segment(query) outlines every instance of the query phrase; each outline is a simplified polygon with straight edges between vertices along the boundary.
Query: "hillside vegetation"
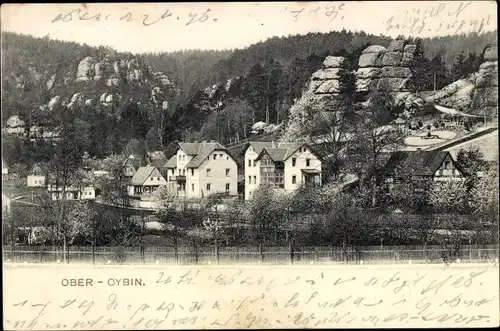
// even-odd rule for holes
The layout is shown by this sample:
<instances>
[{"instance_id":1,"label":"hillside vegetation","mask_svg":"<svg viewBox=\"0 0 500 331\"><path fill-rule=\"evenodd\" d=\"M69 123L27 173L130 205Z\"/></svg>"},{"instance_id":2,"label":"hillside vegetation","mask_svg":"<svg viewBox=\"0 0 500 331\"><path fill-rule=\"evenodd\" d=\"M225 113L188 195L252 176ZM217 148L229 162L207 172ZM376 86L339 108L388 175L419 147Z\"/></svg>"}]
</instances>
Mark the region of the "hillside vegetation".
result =
<instances>
[{"instance_id":1,"label":"hillside vegetation","mask_svg":"<svg viewBox=\"0 0 500 331\"><path fill-rule=\"evenodd\" d=\"M204 140L215 139L224 143L248 137L251 125L259 120L277 124L287 120L289 108L305 91L312 74L322 67L326 55L344 55L355 65L362 50L372 44L387 46L391 40L387 37L346 31L327 32L285 37L275 37L240 50L228 51L205 51L195 50L156 54L119 53L108 47L92 47L72 42L66 42L2 32L2 127L10 116L17 114L27 127L38 125L53 128L60 126L61 116L77 127L84 147L92 157L122 152L129 144L149 149L165 149L177 140ZM441 85L448 83L460 75L460 71L454 70L457 58L461 57L465 64L472 54L477 56L485 46L496 40L496 31L488 33L422 39L423 49L429 61L439 56L439 70L447 69ZM24 138L4 137L4 151L9 163L28 162L49 157L42 141L30 142Z\"/></svg>"}]
</instances>

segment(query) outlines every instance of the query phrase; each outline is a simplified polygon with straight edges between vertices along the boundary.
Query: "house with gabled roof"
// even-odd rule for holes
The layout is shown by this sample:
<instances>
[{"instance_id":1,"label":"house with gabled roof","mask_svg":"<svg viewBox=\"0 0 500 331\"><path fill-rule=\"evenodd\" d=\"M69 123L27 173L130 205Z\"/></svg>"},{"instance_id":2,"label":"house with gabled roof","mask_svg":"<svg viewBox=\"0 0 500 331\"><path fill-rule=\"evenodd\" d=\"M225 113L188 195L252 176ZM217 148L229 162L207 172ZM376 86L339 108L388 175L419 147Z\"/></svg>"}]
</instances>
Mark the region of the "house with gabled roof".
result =
<instances>
[{"instance_id":1,"label":"house with gabled roof","mask_svg":"<svg viewBox=\"0 0 500 331\"><path fill-rule=\"evenodd\" d=\"M29 172L27 178L27 187L44 187L46 184L46 177L48 173L48 170L44 165L37 163L33 165L33 166Z\"/></svg>"},{"instance_id":2,"label":"house with gabled roof","mask_svg":"<svg viewBox=\"0 0 500 331\"><path fill-rule=\"evenodd\" d=\"M465 175L450 153L446 151L419 151L397 151L392 153L383 170L385 182L389 184L390 187L409 176L411 181L423 180L427 180L435 182L445 182L453 180L463 180Z\"/></svg>"},{"instance_id":3,"label":"house with gabled roof","mask_svg":"<svg viewBox=\"0 0 500 331\"><path fill-rule=\"evenodd\" d=\"M122 167L123 175L125 178L130 180L135 174L137 170L141 167L143 167L149 165L150 163L147 157L136 154L131 154L123 163Z\"/></svg>"},{"instance_id":4,"label":"house with gabled roof","mask_svg":"<svg viewBox=\"0 0 500 331\"><path fill-rule=\"evenodd\" d=\"M167 171L168 177L168 182L173 182L177 184L177 191L180 196L184 196L190 198L200 198L215 193L225 193L231 196L237 196L237 182L238 178L237 169L237 162L224 146L216 142L202 142L200 143L179 143L175 155L168 160L164 167Z\"/></svg>"},{"instance_id":5,"label":"house with gabled roof","mask_svg":"<svg viewBox=\"0 0 500 331\"><path fill-rule=\"evenodd\" d=\"M252 194L259 185L264 182L275 184L277 189L283 190L287 192L293 192L302 186L313 187L320 186L322 182L323 157L307 143L249 142L244 150L245 156L244 166L245 170L245 200L251 199Z\"/></svg>"},{"instance_id":6,"label":"house with gabled roof","mask_svg":"<svg viewBox=\"0 0 500 331\"><path fill-rule=\"evenodd\" d=\"M162 186L167 185L167 182L161 173L159 169L153 166L145 166L137 169L128 186L128 195L132 197L142 198L147 197L151 197Z\"/></svg>"}]
</instances>

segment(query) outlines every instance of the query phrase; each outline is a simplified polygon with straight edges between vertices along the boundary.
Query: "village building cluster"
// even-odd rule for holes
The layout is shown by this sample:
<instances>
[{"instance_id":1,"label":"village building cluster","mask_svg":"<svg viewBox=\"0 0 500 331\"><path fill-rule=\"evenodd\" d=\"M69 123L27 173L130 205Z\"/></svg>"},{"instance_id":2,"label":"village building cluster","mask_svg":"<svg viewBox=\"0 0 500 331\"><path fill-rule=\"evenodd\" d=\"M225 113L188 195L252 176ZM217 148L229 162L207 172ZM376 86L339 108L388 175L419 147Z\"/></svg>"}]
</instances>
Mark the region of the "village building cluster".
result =
<instances>
[{"instance_id":1,"label":"village building cluster","mask_svg":"<svg viewBox=\"0 0 500 331\"><path fill-rule=\"evenodd\" d=\"M216 142L178 143L176 153L168 160L162 152L155 152L144 155L130 154L122 163L121 174L127 183L127 193L130 198L142 201L152 201L159 189L166 189L174 197L193 199L201 199L215 192L230 197L250 200L254 191L263 183L273 184L276 189L288 193L292 193L301 187L312 188L322 186L327 168L328 156L318 150L314 145L305 143L259 142L248 142L244 148L239 162L224 146ZM450 152L439 150L435 151L415 150L392 152L383 171L384 181L390 190L407 176L416 181L428 180L438 182L464 179L465 175ZM75 176L75 180L65 186L64 193L62 186L43 164L34 164L26 177L26 186L33 188L46 188L52 200L94 200L100 196L97 178L110 175L107 171L86 169L80 169ZM9 178L9 167L2 158L2 177Z\"/></svg>"}]
</instances>

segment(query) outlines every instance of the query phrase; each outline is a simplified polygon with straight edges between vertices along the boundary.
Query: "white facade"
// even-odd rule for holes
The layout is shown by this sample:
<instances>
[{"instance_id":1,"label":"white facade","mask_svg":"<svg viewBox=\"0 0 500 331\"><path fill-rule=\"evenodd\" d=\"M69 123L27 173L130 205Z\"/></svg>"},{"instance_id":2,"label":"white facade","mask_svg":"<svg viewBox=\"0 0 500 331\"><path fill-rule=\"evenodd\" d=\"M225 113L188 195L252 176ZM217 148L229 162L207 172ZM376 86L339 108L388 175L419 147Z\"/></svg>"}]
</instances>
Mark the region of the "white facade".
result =
<instances>
[{"instance_id":1,"label":"white facade","mask_svg":"<svg viewBox=\"0 0 500 331\"><path fill-rule=\"evenodd\" d=\"M293 192L306 183L311 177L315 177L316 185L321 185L322 160L314 154L309 146L304 145L297 148L293 148L287 151L287 157L283 160L284 168L283 180L284 184L283 190L288 193ZM257 159L259 154L250 143L245 152L245 162L244 167L245 171L245 200L251 199L253 192L257 189L261 182L261 161ZM272 150L273 148L284 149L281 146L270 147L265 150Z\"/></svg>"},{"instance_id":2,"label":"white facade","mask_svg":"<svg viewBox=\"0 0 500 331\"><path fill-rule=\"evenodd\" d=\"M253 192L258 186L260 182L260 162L256 161L259 154L254 149L250 144L245 152L245 161L244 166L245 172L244 170L245 176L245 201L251 198Z\"/></svg>"},{"instance_id":3,"label":"white facade","mask_svg":"<svg viewBox=\"0 0 500 331\"><path fill-rule=\"evenodd\" d=\"M186 154L180 147L176 153L177 165L175 168L169 168L167 172L168 182L176 182L178 187L178 195L189 198L201 198L214 193L226 193L229 195L237 195L237 162L224 150L213 150L203 159L199 165L187 167L189 162L194 158L199 156Z\"/></svg>"},{"instance_id":4,"label":"white facade","mask_svg":"<svg viewBox=\"0 0 500 331\"><path fill-rule=\"evenodd\" d=\"M60 200L64 197L66 201L67 200L92 200L96 198L95 187L93 186L76 187L70 186L66 187L65 193L65 197L63 195L62 189L60 186L59 188L54 185L48 185L48 192L50 193L52 200Z\"/></svg>"},{"instance_id":5,"label":"white facade","mask_svg":"<svg viewBox=\"0 0 500 331\"><path fill-rule=\"evenodd\" d=\"M46 184L46 180L45 176L41 175L28 175L27 178L27 187L44 187Z\"/></svg>"}]
</instances>

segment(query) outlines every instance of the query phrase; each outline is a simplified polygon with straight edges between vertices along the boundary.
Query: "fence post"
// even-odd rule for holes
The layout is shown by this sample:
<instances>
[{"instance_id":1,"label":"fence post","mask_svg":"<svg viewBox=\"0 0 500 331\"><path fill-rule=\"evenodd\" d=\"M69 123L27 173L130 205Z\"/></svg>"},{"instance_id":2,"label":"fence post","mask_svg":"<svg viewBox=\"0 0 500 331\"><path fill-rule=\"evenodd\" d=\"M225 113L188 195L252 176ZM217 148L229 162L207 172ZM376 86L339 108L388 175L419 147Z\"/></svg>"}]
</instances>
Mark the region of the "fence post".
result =
<instances>
[{"instance_id":1,"label":"fence post","mask_svg":"<svg viewBox=\"0 0 500 331\"><path fill-rule=\"evenodd\" d=\"M259 249L260 261L262 265L264 261L263 247L262 243L259 243Z\"/></svg>"},{"instance_id":2,"label":"fence post","mask_svg":"<svg viewBox=\"0 0 500 331\"><path fill-rule=\"evenodd\" d=\"M95 264L95 244L93 241L92 246L92 260L94 266Z\"/></svg>"}]
</instances>

